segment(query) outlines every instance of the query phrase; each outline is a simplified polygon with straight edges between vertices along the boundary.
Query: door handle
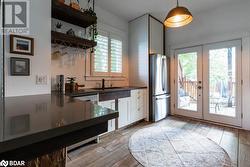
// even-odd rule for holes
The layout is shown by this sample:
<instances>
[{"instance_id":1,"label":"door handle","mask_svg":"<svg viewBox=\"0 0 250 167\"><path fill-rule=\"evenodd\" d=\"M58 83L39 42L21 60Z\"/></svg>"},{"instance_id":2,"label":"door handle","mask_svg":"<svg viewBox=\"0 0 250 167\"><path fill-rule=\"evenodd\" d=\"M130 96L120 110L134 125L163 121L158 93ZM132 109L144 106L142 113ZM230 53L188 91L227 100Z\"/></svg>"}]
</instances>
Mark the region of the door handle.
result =
<instances>
[{"instance_id":1,"label":"door handle","mask_svg":"<svg viewBox=\"0 0 250 167\"><path fill-rule=\"evenodd\" d=\"M199 86L196 88L201 89L202 89L202 86Z\"/></svg>"}]
</instances>

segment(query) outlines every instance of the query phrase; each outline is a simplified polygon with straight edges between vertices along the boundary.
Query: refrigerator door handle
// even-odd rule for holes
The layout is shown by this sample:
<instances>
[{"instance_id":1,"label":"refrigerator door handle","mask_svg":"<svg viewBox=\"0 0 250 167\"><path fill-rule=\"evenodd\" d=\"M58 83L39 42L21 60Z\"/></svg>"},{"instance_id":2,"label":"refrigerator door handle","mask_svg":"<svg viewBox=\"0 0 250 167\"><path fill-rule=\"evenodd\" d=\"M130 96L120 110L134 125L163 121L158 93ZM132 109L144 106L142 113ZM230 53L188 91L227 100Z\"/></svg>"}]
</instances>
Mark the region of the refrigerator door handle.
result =
<instances>
[{"instance_id":1,"label":"refrigerator door handle","mask_svg":"<svg viewBox=\"0 0 250 167\"><path fill-rule=\"evenodd\" d=\"M156 98L156 100L162 100L167 98Z\"/></svg>"},{"instance_id":2,"label":"refrigerator door handle","mask_svg":"<svg viewBox=\"0 0 250 167\"><path fill-rule=\"evenodd\" d=\"M166 76L167 70L166 67L167 69L166 65L167 67L166 62L166 57L163 57L162 60L162 88L163 92L167 91L166 84Z\"/></svg>"},{"instance_id":3,"label":"refrigerator door handle","mask_svg":"<svg viewBox=\"0 0 250 167\"><path fill-rule=\"evenodd\" d=\"M166 96L157 97L154 99L158 100L170 98L170 95L166 95Z\"/></svg>"},{"instance_id":4,"label":"refrigerator door handle","mask_svg":"<svg viewBox=\"0 0 250 167\"><path fill-rule=\"evenodd\" d=\"M165 89L165 80L164 82L165 78L164 76L164 72L165 66L164 68L165 65L164 60L165 62L164 57L162 57L161 64L162 64L161 69L161 73L162 77L161 75L162 83L162 89L164 93Z\"/></svg>"}]
</instances>

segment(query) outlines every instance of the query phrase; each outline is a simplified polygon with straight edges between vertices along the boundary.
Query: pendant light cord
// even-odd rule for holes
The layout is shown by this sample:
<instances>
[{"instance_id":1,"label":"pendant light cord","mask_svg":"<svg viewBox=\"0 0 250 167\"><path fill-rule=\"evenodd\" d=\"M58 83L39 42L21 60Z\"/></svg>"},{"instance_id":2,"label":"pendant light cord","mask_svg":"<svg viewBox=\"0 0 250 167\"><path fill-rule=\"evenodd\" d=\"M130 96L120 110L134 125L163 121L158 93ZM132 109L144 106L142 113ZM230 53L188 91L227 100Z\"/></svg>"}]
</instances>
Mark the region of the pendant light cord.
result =
<instances>
[{"instance_id":1,"label":"pendant light cord","mask_svg":"<svg viewBox=\"0 0 250 167\"><path fill-rule=\"evenodd\" d=\"M177 0L177 8L179 5L179 0Z\"/></svg>"}]
</instances>

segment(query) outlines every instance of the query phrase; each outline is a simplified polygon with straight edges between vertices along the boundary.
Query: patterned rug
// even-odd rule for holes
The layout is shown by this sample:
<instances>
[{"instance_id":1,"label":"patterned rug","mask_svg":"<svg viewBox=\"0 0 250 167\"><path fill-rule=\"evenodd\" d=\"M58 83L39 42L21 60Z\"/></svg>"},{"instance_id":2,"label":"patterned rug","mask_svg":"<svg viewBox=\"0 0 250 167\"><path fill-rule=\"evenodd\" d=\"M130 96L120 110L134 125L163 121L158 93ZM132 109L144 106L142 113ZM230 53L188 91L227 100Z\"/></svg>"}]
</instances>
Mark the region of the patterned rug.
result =
<instances>
[{"instance_id":1,"label":"patterned rug","mask_svg":"<svg viewBox=\"0 0 250 167\"><path fill-rule=\"evenodd\" d=\"M228 155L223 148L222 148L214 142L207 138L193 132L176 128L162 127L150 127L138 131L134 133L130 139L129 143L129 147L130 151L136 160L142 165L146 167L231 167L231 161Z\"/></svg>"}]
</instances>

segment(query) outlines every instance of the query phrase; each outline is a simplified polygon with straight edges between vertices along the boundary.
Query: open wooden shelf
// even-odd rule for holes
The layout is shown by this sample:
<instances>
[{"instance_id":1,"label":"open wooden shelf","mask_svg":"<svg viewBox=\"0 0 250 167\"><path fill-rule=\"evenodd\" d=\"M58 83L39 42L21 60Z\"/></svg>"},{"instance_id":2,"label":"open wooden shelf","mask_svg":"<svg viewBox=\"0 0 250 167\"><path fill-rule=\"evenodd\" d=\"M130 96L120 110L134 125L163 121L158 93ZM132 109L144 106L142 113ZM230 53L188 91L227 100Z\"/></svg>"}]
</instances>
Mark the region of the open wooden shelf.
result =
<instances>
[{"instance_id":1,"label":"open wooden shelf","mask_svg":"<svg viewBox=\"0 0 250 167\"><path fill-rule=\"evenodd\" d=\"M86 49L92 48L96 46L98 44L95 41L91 40L89 40L81 38L75 36L69 35L63 33L52 31L51 34L51 42L55 44L60 44L66 46L79 48Z\"/></svg>"},{"instance_id":2,"label":"open wooden shelf","mask_svg":"<svg viewBox=\"0 0 250 167\"><path fill-rule=\"evenodd\" d=\"M55 0L52 0L52 18L54 18L70 23L84 28L89 27L89 26L97 23L97 17L89 14L84 13L78 10L74 9L69 6L65 4L60 3Z\"/></svg>"}]
</instances>

